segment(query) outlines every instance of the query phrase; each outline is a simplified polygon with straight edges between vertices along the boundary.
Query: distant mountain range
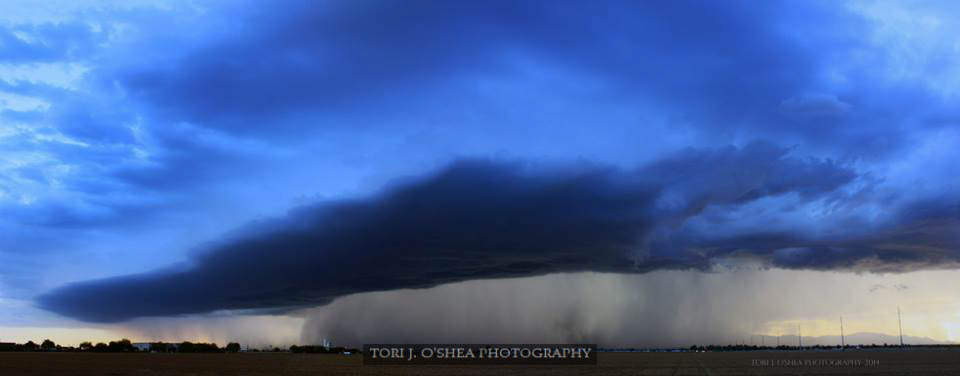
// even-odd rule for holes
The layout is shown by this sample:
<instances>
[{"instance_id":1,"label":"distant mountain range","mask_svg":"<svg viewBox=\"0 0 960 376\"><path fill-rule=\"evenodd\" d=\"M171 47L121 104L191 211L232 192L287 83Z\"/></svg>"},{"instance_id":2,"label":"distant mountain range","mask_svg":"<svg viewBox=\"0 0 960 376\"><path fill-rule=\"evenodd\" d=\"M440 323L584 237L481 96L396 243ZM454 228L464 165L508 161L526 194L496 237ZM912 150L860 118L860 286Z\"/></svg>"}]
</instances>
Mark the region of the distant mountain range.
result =
<instances>
[{"instance_id":1,"label":"distant mountain range","mask_svg":"<svg viewBox=\"0 0 960 376\"><path fill-rule=\"evenodd\" d=\"M899 345L900 341L899 336L879 333L867 333L861 332L850 334L845 336L845 343L848 345L869 345L874 344L881 345L885 343ZM828 335L826 336L802 336L802 342L803 346L812 346L816 345L827 346L839 345L842 338L838 335ZM920 337L904 335L903 340L904 344L915 345L950 344L957 344L957 342L944 341L932 339L927 337ZM797 346L797 335L784 335L780 337L780 345ZM777 346L777 338L774 336L765 336L763 343L768 346ZM760 345L761 343L759 336L754 336L753 344Z\"/></svg>"}]
</instances>

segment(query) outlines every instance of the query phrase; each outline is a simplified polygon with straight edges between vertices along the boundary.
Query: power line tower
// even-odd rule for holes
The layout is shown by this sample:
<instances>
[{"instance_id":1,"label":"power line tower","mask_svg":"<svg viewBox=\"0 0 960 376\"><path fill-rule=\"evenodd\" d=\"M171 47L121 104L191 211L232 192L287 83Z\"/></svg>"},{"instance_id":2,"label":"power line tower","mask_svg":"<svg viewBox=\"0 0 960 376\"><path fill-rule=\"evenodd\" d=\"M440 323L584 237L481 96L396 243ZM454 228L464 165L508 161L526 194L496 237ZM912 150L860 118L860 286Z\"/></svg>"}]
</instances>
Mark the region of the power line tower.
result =
<instances>
[{"instance_id":1,"label":"power line tower","mask_svg":"<svg viewBox=\"0 0 960 376\"><path fill-rule=\"evenodd\" d=\"M897 309L898 313L898 324L899 330L900 346L902 347L904 346L903 342L902 325L902 324L900 308L898 305Z\"/></svg>"},{"instance_id":2,"label":"power line tower","mask_svg":"<svg viewBox=\"0 0 960 376\"><path fill-rule=\"evenodd\" d=\"M798 326L798 346L801 350L802 348L802 338L801 327L799 323Z\"/></svg>"},{"instance_id":3,"label":"power line tower","mask_svg":"<svg viewBox=\"0 0 960 376\"><path fill-rule=\"evenodd\" d=\"M843 350L845 349L845 345L844 330L843 325L842 314L840 317L840 321L841 339L841 350Z\"/></svg>"}]
</instances>

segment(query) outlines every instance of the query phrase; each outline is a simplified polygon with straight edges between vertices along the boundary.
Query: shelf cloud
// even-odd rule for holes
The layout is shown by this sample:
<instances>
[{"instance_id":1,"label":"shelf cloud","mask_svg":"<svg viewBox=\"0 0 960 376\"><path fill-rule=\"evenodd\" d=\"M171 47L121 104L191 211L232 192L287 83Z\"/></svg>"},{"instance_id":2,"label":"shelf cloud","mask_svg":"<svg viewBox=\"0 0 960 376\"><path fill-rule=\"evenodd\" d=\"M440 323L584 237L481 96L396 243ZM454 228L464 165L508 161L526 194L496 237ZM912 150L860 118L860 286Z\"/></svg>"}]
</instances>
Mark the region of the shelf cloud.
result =
<instances>
[{"instance_id":1,"label":"shelf cloud","mask_svg":"<svg viewBox=\"0 0 960 376\"><path fill-rule=\"evenodd\" d=\"M826 270L906 271L958 263L955 237L944 227L958 221L956 213L930 211L918 218L897 218L887 229L860 236L854 232L825 235L796 231L768 232L761 228L733 236L683 225L711 210L734 210L760 200L774 200L788 195L802 202L845 199L834 195L859 177L853 169L833 161L791 157L787 149L756 142L745 147L686 151L638 168L628 170L583 162L566 165L464 159L425 177L404 182L368 198L324 202L295 209L282 218L248 224L195 257L186 267L70 284L40 297L42 308L88 321L109 322L143 316L172 315L228 309L265 309L322 305L340 296L361 292L427 287L464 280L532 276L551 273L583 271L637 273L663 269L709 270L718 259L742 257L762 260L774 267ZM920 231L926 236L909 240Z\"/></svg>"}]
</instances>

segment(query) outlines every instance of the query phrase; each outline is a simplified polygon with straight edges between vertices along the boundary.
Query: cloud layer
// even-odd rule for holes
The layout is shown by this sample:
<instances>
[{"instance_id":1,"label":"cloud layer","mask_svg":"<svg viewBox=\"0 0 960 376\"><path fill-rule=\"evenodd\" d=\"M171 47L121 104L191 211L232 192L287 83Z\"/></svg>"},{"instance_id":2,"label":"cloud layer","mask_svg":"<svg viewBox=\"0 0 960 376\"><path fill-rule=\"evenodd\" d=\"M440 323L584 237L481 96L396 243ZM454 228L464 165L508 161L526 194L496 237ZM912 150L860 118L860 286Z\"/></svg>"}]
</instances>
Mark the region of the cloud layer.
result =
<instances>
[{"instance_id":1,"label":"cloud layer","mask_svg":"<svg viewBox=\"0 0 960 376\"><path fill-rule=\"evenodd\" d=\"M958 55L952 35L960 34L954 5L815 1L798 2L612 1L585 3L546 1L276 1L267 6L250 2L75 1L45 8L9 0L0 5L0 249L0 299L18 308L38 305L70 317L96 322L241 308L272 310L315 305L356 292L430 286L457 281L589 270L634 273L663 269L707 270L743 258L786 269L891 272L957 267L960 202ZM21 308L0 312L0 323L70 322L52 314Z\"/></svg>"},{"instance_id":2,"label":"cloud layer","mask_svg":"<svg viewBox=\"0 0 960 376\"><path fill-rule=\"evenodd\" d=\"M735 257L755 258L782 268L900 271L957 265L956 236L945 232L959 220L956 213L929 212L917 218L898 218L881 229L862 234L820 235L799 231L769 232L762 227L736 236L683 226L709 208L743 206L764 199L793 195L804 202L844 199L830 197L857 178L855 171L834 162L790 157L787 150L757 142L741 149L691 150L633 170L583 164L555 166L521 162L461 161L427 177L396 186L370 198L334 201L298 208L283 218L250 224L194 258L188 267L72 284L41 297L40 306L65 315L91 321L117 321L135 317L209 312L214 310L289 307L324 304L337 297L360 292L427 287L464 280L530 276L561 272L589 271L634 273L662 269L710 269L720 259Z\"/></svg>"}]
</instances>

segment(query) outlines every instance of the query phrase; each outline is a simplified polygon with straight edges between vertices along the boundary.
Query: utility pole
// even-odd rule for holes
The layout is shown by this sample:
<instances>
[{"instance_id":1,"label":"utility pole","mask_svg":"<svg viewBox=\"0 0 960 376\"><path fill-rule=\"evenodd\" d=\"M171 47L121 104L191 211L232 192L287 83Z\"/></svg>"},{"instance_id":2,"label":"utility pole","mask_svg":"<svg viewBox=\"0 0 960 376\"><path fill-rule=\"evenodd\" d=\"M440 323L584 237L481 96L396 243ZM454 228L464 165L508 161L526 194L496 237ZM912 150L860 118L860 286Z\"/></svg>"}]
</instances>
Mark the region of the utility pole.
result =
<instances>
[{"instance_id":1,"label":"utility pole","mask_svg":"<svg viewBox=\"0 0 960 376\"><path fill-rule=\"evenodd\" d=\"M802 349L802 339L801 328L800 324L798 324L798 347Z\"/></svg>"},{"instance_id":2,"label":"utility pole","mask_svg":"<svg viewBox=\"0 0 960 376\"><path fill-rule=\"evenodd\" d=\"M899 330L900 346L903 347L904 345L903 343L902 326L901 314L899 306L897 307L898 313L898 322Z\"/></svg>"}]
</instances>

